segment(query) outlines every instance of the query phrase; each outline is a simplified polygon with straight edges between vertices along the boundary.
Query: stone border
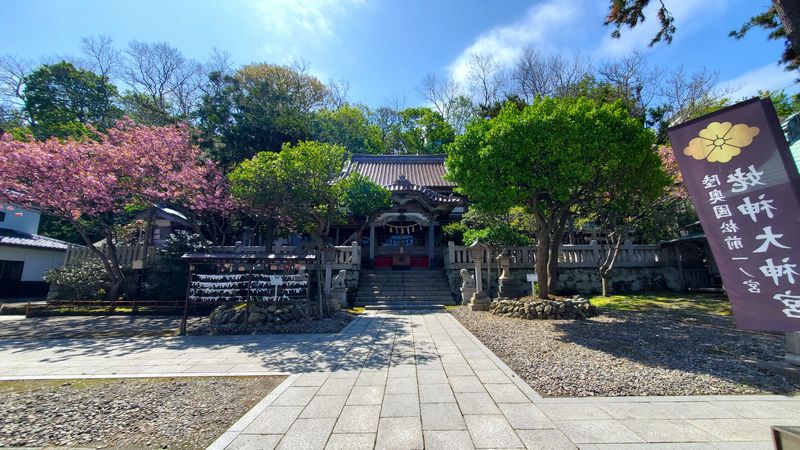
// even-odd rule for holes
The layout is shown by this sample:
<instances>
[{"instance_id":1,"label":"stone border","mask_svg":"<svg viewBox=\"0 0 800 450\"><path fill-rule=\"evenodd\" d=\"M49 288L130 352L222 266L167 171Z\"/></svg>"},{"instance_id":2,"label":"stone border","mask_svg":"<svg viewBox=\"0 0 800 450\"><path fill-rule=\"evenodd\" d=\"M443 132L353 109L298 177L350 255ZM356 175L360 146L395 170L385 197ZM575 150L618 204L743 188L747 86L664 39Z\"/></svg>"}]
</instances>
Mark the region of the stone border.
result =
<instances>
[{"instance_id":1,"label":"stone border","mask_svg":"<svg viewBox=\"0 0 800 450\"><path fill-rule=\"evenodd\" d=\"M0 381L20 381L51 380L88 379L113 379L136 378L173 378L178 377L182 378L201 377L244 377L267 376L288 376L293 375L289 372L236 372L232 373L218 372L197 373L193 372L185 373L177 372L169 373L126 374L91 374L87 375L79 374L71 375L67 374L61 375L34 375L8 376L0 377Z\"/></svg>"},{"instance_id":2,"label":"stone border","mask_svg":"<svg viewBox=\"0 0 800 450\"><path fill-rule=\"evenodd\" d=\"M507 375L516 386L534 403L543 399L541 395L532 388L508 366L493 352L480 341L480 340L449 312L445 311L455 323L483 352L489 359L493 361L502 372Z\"/></svg>"},{"instance_id":3,"label":"stone border","mask_svg":"<svg viewBox=\"0 0 800 450\"><path fill-rule=\"evenodd\" d=\"M289 376L271 392L240 418L212 443L207 448L207 450L224 450L237 437L286 390L290 386L302 375L300 374L294 374Z\"/></svg>"}]
</instances>

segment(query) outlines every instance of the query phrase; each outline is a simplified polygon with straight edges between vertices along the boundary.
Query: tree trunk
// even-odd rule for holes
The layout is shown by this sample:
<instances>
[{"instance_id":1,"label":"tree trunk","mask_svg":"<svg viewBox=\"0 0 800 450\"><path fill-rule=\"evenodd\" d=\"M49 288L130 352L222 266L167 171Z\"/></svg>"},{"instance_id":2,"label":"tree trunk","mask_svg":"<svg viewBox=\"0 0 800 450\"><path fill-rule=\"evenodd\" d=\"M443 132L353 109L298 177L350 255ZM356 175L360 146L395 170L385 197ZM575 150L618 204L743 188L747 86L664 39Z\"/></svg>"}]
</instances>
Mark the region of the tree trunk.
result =
<instances>
[{"instance_id":1,"label":"tree trunk","mask_svg":"<svg viewBox=\"0 0 800 450\"><path fill-rule=\"evenodd\" d=\"M615 235L616 232L611 232L607 238L608 248L606 256L603 262L599 267L599 273L601 280L601 286L602 296L607 297L610 292L610 279L624 239L623 238L625 234Z\"/></svg>"},{"instance_id":2,"label":"tree trunk","mask_svg":"<svg viewBox=\"0 0 800 450\"><path fill-rule=\"evenodd\" d=\"M111 295L117 295L124 281L124 279L117 263L116 250L115 246L108 247L109 255L113 255L113 263L105 253L96 247L80 223L74 220L70 220L70 222L83 239L86 244L94 254L96 254L103 264L109 278L109 291L107 295L108 299L113 303L115 298ZM107 242L112 241L113 245L113 234L110 228L104 226L104 233ZM116 285L116 290L113 289Z\"/></svg>"},{"instance_id":3,"label":"tree trunk","mask_svg":"<svg viewBox=\"0 0 800 450\"><path fill-rule=\"evenodd\" d=\"M106 233L106 247L108 251L108 260L111 271L114 275L114 278L110 286L108 296L111 303L109 309L114 310L114 303L118 298L124 283L124 275L121 271L113 237L113 231L109 230Z\"/></svg>"},{"instance_id":4,"label":"tree trunk","mask_svg":"<svg viewBox=\"0 0 800 450\"><path fill-rule=\"evenodd\" d=\"M548 266L548 284L549 292L555 293L557 289L558 275L558 258L564 232L569 214L565 213L558 221L555 227L550 233L550 238Z\"/></svg>"},{"instance_id":5,"label":"tree trunk","mask_svg":"<svg viewBox=\"0 0 800 450\"><path fill-rule=\"evenodd\" d=\"M800 56L800 3L796 0L773 0L773 4L777 15L785 31L789 44L794 51L796 61Z\"/></svg>"},{"instance_id":6,"label":"tree trunk","mask_svg":"<svg viewBox=\"0 0 800 450\"><path fill-rule=\"evenodd\" d=\"M539 298L545 299L549 299L549 282L548 265L550 249L550 235L549 231L545 231L537 233L537 241L535 267L536 273L538 277L538 282Z\"/></svg>"},{"instance_id":7,"label":"tree trunk","mask_svg":"<svg viewBox=\"0 0 800 450\"><path fill-rule=\"evenodd\" d=\"M561 240L555 233L551 237L549 248L548 269L548 291L554 293L556 292L558 279L558 257L561 244Z\"/></svg>"}]
</instances>

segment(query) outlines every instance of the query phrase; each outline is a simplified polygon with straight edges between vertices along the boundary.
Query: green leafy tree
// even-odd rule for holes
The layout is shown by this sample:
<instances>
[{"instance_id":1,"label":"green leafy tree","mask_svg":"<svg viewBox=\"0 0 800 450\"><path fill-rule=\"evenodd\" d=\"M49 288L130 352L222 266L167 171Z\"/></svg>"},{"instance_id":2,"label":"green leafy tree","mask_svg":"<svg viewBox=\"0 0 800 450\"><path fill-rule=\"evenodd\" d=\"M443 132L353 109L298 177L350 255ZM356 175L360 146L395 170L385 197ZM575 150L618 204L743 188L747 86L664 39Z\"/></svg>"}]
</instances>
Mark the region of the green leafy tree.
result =
<instances>
[{"instance_id":1,"label":"green leafy tree","mask_svg":"<svg viewBox=\"0 0 800 450\"><path fill-rule=\"evenodd\" d=\"M157 126L163 126L178 123L178 118L173 116L170 112L157 102L147 95L130 91L126 91L120 98L120 104L124 114L138 123Z\"/></svg>"},{"instance_id":2,"label":"green leafy tree","mask_svg":"<svg viewBox=\"0 0 800 450\"><path fill-rule=\"evenodd\" d=\"M142 287L142 296L149 299L167 300L182 299L185 294L185 286L188 273L188 265L180 258L187 253L207 251L212 242L205 240L201 235L179 230L169 235L164 244L157 250L159 257L157 265L148 268L145 281Z\"/></svg>"},{"instance_id":3,"label":"green leafy tree","mask_svg":"<svg viewBox=\"0 0 800 450\"><path fill-rule=\"evenodd\" d=\"M342 183L339 179L346 156L345 147L311 141L302 141L294 145L286 143L280 152L275 154L261 152L251 159L240 164L230 175L233 194L248 205L254 205L255 209L272 210L276 217L284 217L291 218L291 226L297 231L309 233L316 248L321 249L326 242L330 227L336 216L341 196Z\"/></svg>"},{"instance_id":4,"label":"green leafy tree","mask_svg":"<svg viewBox=\"0 0 800 450\"><path fill-rule=\"evenodd\" d=\"M657 157L644 157L636 159L640 167L630 167L631 170L622 171L608 183L606 195L599 197L596 212L592 215L595 223L600 225L606 232L606 251L598 266L601 282L602 296L608 296L610 292L610 280L624 240L644 222L652 218L658 217L663 209L669 209L682 200L683 196L671 195L667 189L672 184L672 179L663 168L661 160Z\"/></svg>"},{"instance_id":5,"label":"green leafy tree","mask_svg":"<svg viewBox=\"0 0 800 450\"><path fill-rule=\"evenodd\" d=\"M120 117L120 111L114 104L118 90L105 78L88 71L75 68L71 63L61 62L53 65L44 65L26 77L23 93L24 108L30 118L32 132L37 139L44 139L54 136L59 138L89 136L88 124L102 130L111 125L115 119Z\"/></svg>"},{"instance_id":6,"label":"green leafy tree","mask_svg":"<svg viewBox=\"0 0 800 450\"><path fill-rule=\"evenodd\" d=\"M364 230L369 223L374 219L377 214L391 207L391 192L385 188L377 184L367 177L357 173L353 173L345 179L341 181L341 197L340 202L345 212L350 214L357 224L357 241L361 243L361 238Z\"/></svg>"},{"instance_id":7,"label":"green leafy tree","mask_svg":"<svg viewBox=\"0 0 800 450\"><path fill-rule=\"evenodd\" d=\"M359 214L364 214L384 204L386 193L369 185L363 181L340 177L346 158L346 150L341 146L311 141L301 141L294 145L287 142L279 153L260 152L252 158L239 164L229 175L232 193L244 204L244 209L271 215L276 220L282 220L295 231L307 233L318 256L327 243L331 225L341 218L342 207L347 206L356 208ZM323 311L320 271L318 270L317 284L320 307Z\"/></svg>"},{"instance_id":8,"label":"green leafy tree","mask_svg":"<svg viewBox=\"0 0 800 450\"><path fill-rule=\"evenodd\" d=\"M284 143L295 143L313 138L313 115L325 105L331 94L328 88L318 79L306 73L304 67L263 64L252 64L244 66L231 76L216 73L212 74L210 91L202 97L200 106L196 114L200 131L201 145L227 169L261 151L279 152Z\"/></svg>"},{"instance_id":9,"label":"green leafy tree","mask_svg":"<svg viewBox=\"0 0 800 450\"><path fill-rule=\"evenodd\" d=\"M546 299L554 289L557 269L558 248L569 218L595 206L598 198L606 194L615 179L640 169L644 160L658 157L653 145L653 134L630 116L622 103L607 104L588 98L539 98L522 110L512 103L504 107L494 119L471 122L464 134L458 137L450 148L446 162L449 177L458 184L457 190L468 197L479 208L488 212L502 213L515 206L526 208L533 216L533 233L536 238L536 271L539 277L539 295Z\"/></svg>"},{"instance_id":10,"label":"green leafy tree","mask_svg":"<svg viewBox=\"0 0 800 450\"><path fill-rule=\"evenodd\" d=\"M383 135L386 151L390 153L429 154L444 153L446 146L453 142L455 136L455 132L452 126L444 120L441 114L428 108L409 108L399 111L394 111L392 116L385 111L379 111L386 121Z\"/></svg>"},{"instance_id":11,"label":"green leafy tree","mask_svg":"<svg viewBox=\"0 0 800 450\"><path fill-rule=\"evenodd\" d=\"M384 144L381 139L381 130L375 125L370 123L361 109L355 106L345 105L333 110L324 109L315 113L313 117L313 129L312 133L314 140L343 146L351 153L364 153L377 154L384 153Z\"/></svg>"},{"instance_id":12,"label":"green leafy tree","mask_svg":"<svg viewBox=\"0 0 800 450\"><path fill-rule=\"evenodd\" d=\"M785 47L780 59L780 63L785 65L787 70L797 70L800 65L800 3L795 0L771 0L772 5L765 11L750 18L740 29L732 31L728 35L737 39L741 39L755 26L770 31L768 38L772 40L785 40ZM634 28L645 20L645 8L650 4L652 0L610 0L609 12L604 23L616 27L611 35L615 38L621 37L621 27ZM661 0L657 10L657 15L660 26L656 34L648 45L652 46L661 41L671 43L673 36L676 31L675 19L666 5L664 0Z\"/></svg>"},{"instance_id":13,"label":"green leafy tree","mask_svg":"<svg viewBox=\"0 0 800 450\"><path fill-rule=\"evenodd\" d=\"M69 221L49 215L42 215L40 219L38 234L76 244L87 245L83 238ZM98 225L84 219L80 219L82 226L92 241L98 241L102 239L103 235Z\"/></svg>"},{"instance_id":14,"label":"green leafy tree","mask_svg":"<svg viewBox=\"0 0 800 450\"><path fill-rule=\"evenodd\" d=\"M800 111L800 99L796 96L788 96L784 90L772 92L765 90L759 92L759 97L770 98L775 108L777 114L780 120L784 120L793 114Z\"/></svg>"}]
</instances>

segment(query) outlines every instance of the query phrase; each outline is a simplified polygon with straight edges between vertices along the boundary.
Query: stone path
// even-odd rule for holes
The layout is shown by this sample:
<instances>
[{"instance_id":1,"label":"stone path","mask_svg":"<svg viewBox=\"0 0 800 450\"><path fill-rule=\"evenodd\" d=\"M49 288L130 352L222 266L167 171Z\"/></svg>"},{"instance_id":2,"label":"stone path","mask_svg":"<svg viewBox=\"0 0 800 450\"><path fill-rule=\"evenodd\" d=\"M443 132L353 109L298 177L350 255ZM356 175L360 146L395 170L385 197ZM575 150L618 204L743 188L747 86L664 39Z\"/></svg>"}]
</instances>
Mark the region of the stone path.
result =
<instances>
[{"instance_id":1,"label":"stone path","mask_svg":"<svg viewBox=\"0 0 800 450\"><path fill-rule=\"evenodd\" d=\"M228 430L210 448L220 449L405 448L570 448L593 449L616 448L771 448L769 425L800 425L800 401L782 396L642 397L632 398L542 399L449 314L437 312L419 313L390 312L361 316L337 335L203 337L117 340L0 340L0 378L147 376L170 374L227 374L292 373L290 377Z\"/></svg>"}]
</instances>

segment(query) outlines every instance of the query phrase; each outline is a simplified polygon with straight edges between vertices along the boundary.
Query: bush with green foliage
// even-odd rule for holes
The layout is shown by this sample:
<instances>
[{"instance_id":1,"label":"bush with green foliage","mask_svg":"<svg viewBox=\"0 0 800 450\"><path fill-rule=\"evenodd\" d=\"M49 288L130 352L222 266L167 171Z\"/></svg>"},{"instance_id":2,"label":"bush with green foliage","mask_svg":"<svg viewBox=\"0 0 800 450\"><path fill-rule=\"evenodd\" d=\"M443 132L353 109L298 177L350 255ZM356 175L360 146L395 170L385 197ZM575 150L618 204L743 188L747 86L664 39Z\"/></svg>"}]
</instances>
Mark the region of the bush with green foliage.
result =
<instances>
[{"instance_id":1,"label":"bush with green foliage","mask_svg":"<svg viewBox=\"0 0 800 450\"><path fill-rule=\"evenodd\" d=\"M199 235L180 230L172 233L167 239L164 245L158 249L159 260L157 264L149 268L146 274L146 279L142 286L140 297L149 300L167 300L182 299L185 293L188 271L188 264L180 258L187 253L200 252L208 249L211 243Z\"/></svg>"},{"instance_id":2,"label":"bush with green foliage","mask_svg":"<svg viewBox=\"0 0 800 450\"><path fill-rule=\"evenodd\" d=\"M108 277L105 268L100 259L85 259L76 265L63 266L45 272L43 276L44 280L52 284L56 284L70 291L76 300L81 300L97 296L101 296L108 283Z\"/></svg>"}]
</instances>

